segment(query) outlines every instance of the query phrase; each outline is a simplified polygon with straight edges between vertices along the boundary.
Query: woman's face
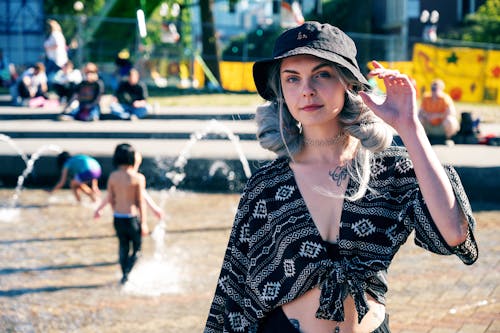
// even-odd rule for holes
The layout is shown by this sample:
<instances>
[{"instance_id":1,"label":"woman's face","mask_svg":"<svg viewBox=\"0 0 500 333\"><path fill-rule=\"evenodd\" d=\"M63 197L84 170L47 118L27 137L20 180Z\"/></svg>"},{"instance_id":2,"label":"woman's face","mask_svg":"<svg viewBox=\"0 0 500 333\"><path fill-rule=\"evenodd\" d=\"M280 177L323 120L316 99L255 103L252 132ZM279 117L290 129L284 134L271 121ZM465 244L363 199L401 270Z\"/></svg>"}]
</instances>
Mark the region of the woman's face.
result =
<instances>
[{"instance_id":1,"label":"woman's face","mask_svg":"<svg viewBox=\"0 0 500 333\"><path fill-rule=\"evenodd\" d=\"M295 119L301 123L303 127L308 126L316 126L325 124L336 121L337 116L343 108L345 89L340 81L338 72L330 62L310 55L299 55L286 58L282 61L280 71L280 79L284 98L290 112Z\"/></svg>"}]
</instances>

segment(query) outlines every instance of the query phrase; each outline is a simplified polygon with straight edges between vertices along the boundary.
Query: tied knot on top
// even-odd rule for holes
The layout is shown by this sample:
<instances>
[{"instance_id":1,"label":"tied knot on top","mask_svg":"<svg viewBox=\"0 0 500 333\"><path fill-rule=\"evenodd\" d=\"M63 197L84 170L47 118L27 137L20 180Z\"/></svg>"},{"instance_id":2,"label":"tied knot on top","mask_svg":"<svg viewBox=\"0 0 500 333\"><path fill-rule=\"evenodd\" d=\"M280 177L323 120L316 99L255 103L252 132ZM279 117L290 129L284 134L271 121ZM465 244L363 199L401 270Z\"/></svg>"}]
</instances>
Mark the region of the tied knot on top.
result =
<instances>
[{"instance_id":1,"label":"tied knot on top","mask_svg":"<svg viewBox=\"0 0 500 333\"><path fill-rule=\"evenodd\" d=\"M341 261L333 262L330 260L321 261L321 272L319 278L319 285L321 292L320 301L320 305L316 313L316 318L340 322L344 321L345 314L344 309L344 301L349 294L353 297L358 315L358 324L369 310L368 302L365 293L366 286L365 277L361 270L345 258Z\"/></svg>"}]
</instances>

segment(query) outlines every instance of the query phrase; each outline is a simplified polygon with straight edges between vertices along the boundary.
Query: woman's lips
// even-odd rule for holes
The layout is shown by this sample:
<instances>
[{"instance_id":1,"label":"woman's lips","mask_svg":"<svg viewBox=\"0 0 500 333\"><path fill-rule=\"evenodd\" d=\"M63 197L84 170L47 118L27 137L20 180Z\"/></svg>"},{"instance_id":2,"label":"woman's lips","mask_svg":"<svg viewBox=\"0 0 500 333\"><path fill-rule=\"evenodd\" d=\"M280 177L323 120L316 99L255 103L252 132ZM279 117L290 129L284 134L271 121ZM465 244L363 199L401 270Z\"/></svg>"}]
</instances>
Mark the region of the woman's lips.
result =
<instances>
[{"instance_id":1,"label":"woman's lips","mask_svg":"<svg viewBox=\"0 0 500 333\"><path fill-rule=\"evenodd\" d=\"M310 104L312 105L307 105L301 108L302 111L309 112L315 111L323 107L321 106L323 105L314 104Z\"/></svg>"}]
</instances>

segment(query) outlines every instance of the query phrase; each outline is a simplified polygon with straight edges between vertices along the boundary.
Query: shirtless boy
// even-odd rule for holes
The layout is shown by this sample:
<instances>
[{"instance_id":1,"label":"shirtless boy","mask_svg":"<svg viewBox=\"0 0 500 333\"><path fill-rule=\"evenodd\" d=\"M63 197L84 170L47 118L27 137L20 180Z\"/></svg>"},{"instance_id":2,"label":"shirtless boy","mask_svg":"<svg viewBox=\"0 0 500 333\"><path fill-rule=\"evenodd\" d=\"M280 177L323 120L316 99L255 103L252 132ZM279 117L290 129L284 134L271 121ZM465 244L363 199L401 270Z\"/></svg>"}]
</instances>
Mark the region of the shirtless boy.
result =
<instances>
[{"instance_id":1,"label":"shirtless boy","mask_svg":"<svg viewBox=\"0 0 500 333\"><path fill-rule=\"evenodd\" d=\"M149 233L147 222L146 205L144 197L146 183L144 175L138 172L134 166L136 153L134 148L130 144L124 143L118 145L115 150L113 158L113 163L116 169L110 174L107 185L107 200L110 202L113 209L114 221L114 226L119 242L119 260L122 272L121 284L127 283L128 276L134 265L140 253L143 236ZM100 216L100 212L96 211L96 216ZM132 246L132 250L130 254L130 246Z\"/></svg>"}]
</instances>

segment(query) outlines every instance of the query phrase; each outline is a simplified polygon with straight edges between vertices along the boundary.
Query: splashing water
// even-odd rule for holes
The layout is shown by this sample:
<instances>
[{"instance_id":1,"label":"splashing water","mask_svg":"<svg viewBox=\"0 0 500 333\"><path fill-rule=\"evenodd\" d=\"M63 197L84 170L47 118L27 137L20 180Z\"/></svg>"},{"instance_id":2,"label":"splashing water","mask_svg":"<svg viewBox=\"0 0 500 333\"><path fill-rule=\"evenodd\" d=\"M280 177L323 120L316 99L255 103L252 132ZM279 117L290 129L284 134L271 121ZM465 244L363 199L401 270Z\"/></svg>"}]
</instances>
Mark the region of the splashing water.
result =
<instances>
[{"instance_id":1,"label":"splashing water","mask_svg":"<svg viewBox=\"0 0 500 333\"><path fill-rule=\"evenodd\" d=\"M179 265L174 263L175 255L170 255L165 247L165 241L167 218L163 218L156 226L151 234L155 247L154 255L150 258L141 258L129 275L129 279L123 288L123 292L134 294L156 296L166 293L174 293L180 291L178 278L179 274ZM190 157L193 146L199 141L203 139L210 133L217 134L222 134L230 140L234 147L238 155L247 179L251 176L251 172L248 161L244 155L240 142L239 137L228 128L214 119L212 119L204 129L190 135L190 139L185 145L177 158L173 164L173 168L163 161L158 159L156 160L157 164L160 169L172 169L164 174L173 184L168 191L161 191L161 202L160 207L165 207L165 201L167 198L177 194L177 187L186 176L184 169ZM213 177L217 172L221 172L229 181L235 180L235 174L224 161L215 161L208 172L209 177Z\"/></svg>"},{"instance_id":2,"label":"splashing water","mask_svg":"<svg viewBox=\"0 0 500 333\"><path fill-rule=\"evenodd\" d=\"M181 291L178 280L179 273L178 270L179 265L170 259L175 256L169 256L165 247L165 242L166 228L168 217L164 217L156 225L150 236L154 243L154 253L152 257L146 258L141 258L131 272L129 276L129 280L123 288L123 292L132 294L150 296L157 296L168 293L177 293ZM176 193L176 189L172 187L169 191L163 190L160 193L160 207L164 207L168 197Z\"/></svg>"},{"instance_id":3,"label":"splashing water","mask_svg":"<svg viewBox=\"0 0 500 333\"><path fill-rule=\"evenodd\" d=\"M155 245L155 249L154 258L156 259L160 259L164 258L165 252L165 240L166 226L166 222L163 218L156 226L151 234L151 236L153 240Z\"/></svg>"},{"instance_id":4,"label":"splashing water","mask_svg":"<svg viewBox=\"0 0 500 333\"><path fill-rule=\"evenodd\" d=\"M26 178L33 170L35 163L45 151L54 151L59 153L63 150L59 146L53 145L44 145L37 150L30 158L26 160L26 167L18 178L16 187L13 195L7 207L2 207L0 210L0 214L2 221L10 222L14 220L19 214L17 207L19 198L23 188L24 182Z\"/></svg>"},{"instance_id":5,"label":"splashing water","mask_svg":"<svg viewBox=\"0 0 500 333\"><path fill-rule=\"evenodd\" d=\"M229 128L213 118L205 128L190 135L190 140L185 145L178 156L173 165L173 169L165 174L168 177L176 188L186 175L184 171L184 168L190 157L193 146L199 141L205 138L209 134L221 134L228 138L233 145L237 153L247 179L251 177L251 172L248 161L243 152L240 142L239 136L235 135ZM215 173L216 169L221 167L220 162L212 172ZM234 172L227 172L227 175L234 177ZM225 170L224 166L222 170Z\"/></svg>"},{"instance_id":6,"label":"splashing water","mask_svg":"<svg viewBox=\"0 0 500 333\"><path fill-rule=\"evenodd\" d=\"M0 142L4 142L8 144L10 147L14 149L23 160L25 163L26 164L27 164L29 159L28 158L21 148L8 136L4 134L0 134Z\"/></svg>"},{"instance_id":7,"label":"splashing water","mask_svg":"<svg viewBox=\"0 0 500 333\"><path fill-rule=\"evenodd\" d=\"M12 196L10 207L14 207L16 206L26 178L33 170L35 163L45 151L54 151L59 153L63 150L59 146L50 144L52 145L45 145L39 148L29 159L26 164L26 168L18 178L17 183L13 197Z\"/></svg>"},{"instance_id":8,"label":"splashing water","mask_svg":"<svg viewBox=\"0 0 500 333\"><path fill-rule=\"evenodd\" d=\"M15 208L7 207L4 207L0 208L0 221L5 222L12 222L18 219L20 213L19 209Z\"/></svg>"},{"instance_id":9,"label":"splashing water","mask_svg":"<svg viewBox=\"0 0 500 333\"><path fill-rule=\"evenodd\" d=\"M122 291L129 294L148 296L159 296L163 294L169 294L178 293L182 290L179 285L179 278L178 265L165 259L145 258L140 260L131 272L128 281L123 287Z\"/></svg>"},{"instance_id":10,"label":"splashing water","mask_svg":"<svg viewBox=\"0 0 500 333\"><path fill-rule=\"evenodd\" d=\"M492 299L488 300L484 300L478 301L474 303L454 307L449 310L450 315L451 314L456 314L460 312L464 312L469 310L472 309L486 306L490 305L494 305L496 303L496 299Z\"/></svg>"},{"instance_id":11,"label":"splashing water","mask_svg":"<svg viewBox=\"0 0 500 333\"><path fill-rule=\"evenodd\" d=\"M214 177L217 172L219 171L223 173L226 177L227 179L231 181L235 179L235 171L231 170L227 163L223 161L219 160L216 160L211 166L209 170L209 175L210 177Z\"/></svg>"}]
</instances>

